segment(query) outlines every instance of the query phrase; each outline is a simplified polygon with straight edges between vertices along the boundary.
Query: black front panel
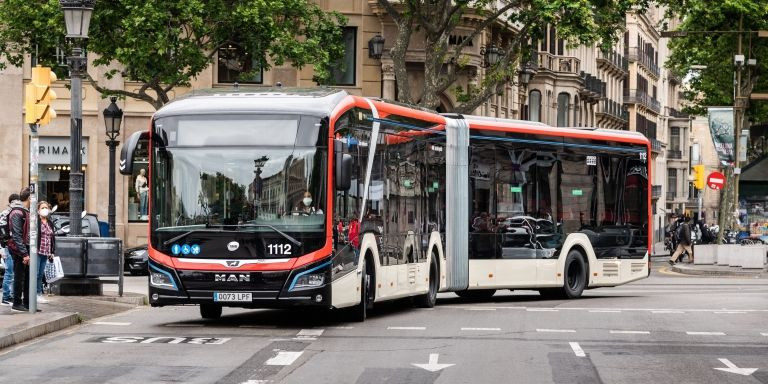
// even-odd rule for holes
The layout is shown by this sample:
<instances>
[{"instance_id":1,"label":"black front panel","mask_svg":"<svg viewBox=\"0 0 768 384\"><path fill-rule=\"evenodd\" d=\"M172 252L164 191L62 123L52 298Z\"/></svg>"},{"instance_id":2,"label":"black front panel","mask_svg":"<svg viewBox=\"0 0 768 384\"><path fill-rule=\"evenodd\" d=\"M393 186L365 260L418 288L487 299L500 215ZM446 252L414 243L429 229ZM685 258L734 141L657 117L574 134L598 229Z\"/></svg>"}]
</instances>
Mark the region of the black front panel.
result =
<instances>
[{"instance_id":1,"label":"black front panel","mask_svg":"<svg viewBox=\"0 0 768 384\"><path fill-rule=\"evenodd\" d=\"M185 290L228 291L270 291L279 292L283 287L291 271L266 271L262 272L236 271L218 271L214 272L206 271L199 271L179 270L178 274Z\"/></svg>"}]
</instances>

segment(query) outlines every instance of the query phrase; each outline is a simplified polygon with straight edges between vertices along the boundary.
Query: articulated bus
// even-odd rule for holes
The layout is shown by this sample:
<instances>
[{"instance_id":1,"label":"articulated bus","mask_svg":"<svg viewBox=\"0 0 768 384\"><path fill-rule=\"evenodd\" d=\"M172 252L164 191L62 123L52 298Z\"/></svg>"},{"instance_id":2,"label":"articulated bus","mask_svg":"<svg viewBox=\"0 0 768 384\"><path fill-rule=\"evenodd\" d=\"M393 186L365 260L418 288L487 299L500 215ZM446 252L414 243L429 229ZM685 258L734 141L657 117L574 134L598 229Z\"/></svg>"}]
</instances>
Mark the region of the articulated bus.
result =
<instances>
[{"instance_id":1,"label":"articulated bus","mask_svg":"<svg viewBox=\"0 0 768 384\"><path fill-rule=\"evenodd\" d=\"M136 133L127 140L121 154L121 173L131 175L134 171L133 153L138 146L149 149L149 293L151 306L198 304L202 318L221 317L222 307L268 308L298 306L345 309L352 318L362 322L375 303L410 296L419 306L434 307L438 292L453 292L464 297L486 297L501 289L533 289L548 297L577 298L588 288L615 286L646 277L649 272L650 229L649 141L639 133L586 128L555 128L539 123L454 114L443 114L330 89L291 90L280 88L254 91L196 93L170 103L154 113L149 131Z\"/></svg>"}]
</instances>

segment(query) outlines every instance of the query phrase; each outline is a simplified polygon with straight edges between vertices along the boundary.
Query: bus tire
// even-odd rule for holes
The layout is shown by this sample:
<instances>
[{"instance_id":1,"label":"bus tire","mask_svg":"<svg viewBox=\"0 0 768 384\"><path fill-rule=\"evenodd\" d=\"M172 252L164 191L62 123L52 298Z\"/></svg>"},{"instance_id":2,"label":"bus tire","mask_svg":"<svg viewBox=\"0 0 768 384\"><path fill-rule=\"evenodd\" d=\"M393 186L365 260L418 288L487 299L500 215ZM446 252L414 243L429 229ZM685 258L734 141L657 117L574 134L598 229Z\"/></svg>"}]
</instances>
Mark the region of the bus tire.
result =
<instances>
[{"instance_id":1,"label":"bus tire","mask_svg":"<svg viewBox=\"0 0 768 384\"><path fill-rule=\"evenodd\" d=\"M205 304L200 304L200 314L203 319L215 320L220 318L222 314L222 307L223 306L211 303Z\"/></svg>"},{"instance_id":2,"label":"bus tire","mask_svg":"<svg viewBox=\"0 0 768 384\"><path fill-rule=\"evenodd\" d=\"M438 273L437 260L435 255L433 254L431 259L429 276L428 285L428 292L422 295L415 297L414 301L417 307L424 308L432 308L435 306L439 280L438 278L439 274Z\"/></svg>"},{"instance_id":3,"label":"bus tire","mask_svg":"<svg viewBox=\"0 0 768 384\"><path fill-rule=\"evenodd\" d=\"M366 257L363 262L364 264L362 268L363 272L361 278L361 299L359 304L350 308L349 316L351 321L358 322L364 322L367 317L367 311L373 307L373 286L374 282L373 267L368 257Z\"/></svg>"},{"instance_id":4,"label":"bus tire","mask_svg":"<svg viewBox=\"0 0 768 384\"><path fill-rule=\"evenodd\" d=\"M458 296L462 298L473 299L486 299L490 298L495 294L496 290L494 289L482 289L480 290L464 290L455 292Z\"/></svg>"},{"instance_id":5,"label":"bus tire","mask_svg":"<svg viewBox=\"0 0 768 384\"><path fill-rule=\"evenodd\" d=\"M564 284L562 290L562 297L568 299L572 299L580 297L587 284L587 267L583 255L578 250L571 250L568 254L565 261L563 273L564 277Z\"/></svg>"}]
</instances>

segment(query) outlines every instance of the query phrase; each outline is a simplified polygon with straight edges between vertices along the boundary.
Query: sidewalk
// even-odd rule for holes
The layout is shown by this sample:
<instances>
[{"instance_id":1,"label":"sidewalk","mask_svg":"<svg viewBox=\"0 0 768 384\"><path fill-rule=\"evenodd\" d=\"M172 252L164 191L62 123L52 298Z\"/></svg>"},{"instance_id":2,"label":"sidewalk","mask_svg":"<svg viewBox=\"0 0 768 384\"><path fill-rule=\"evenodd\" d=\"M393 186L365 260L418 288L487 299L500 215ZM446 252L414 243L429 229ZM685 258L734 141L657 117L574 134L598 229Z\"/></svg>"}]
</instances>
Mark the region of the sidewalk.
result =
<instances>
[{"instance_id":1,"label":"sidewalk","mask_svg":"<svg viewBox=\"0 0 768 384\"><path fill-rule=\"evenodd\" d=\"M45 304L38 303L38 308L42 311L33 315L28 312L13 312L10 306L0 306L0 349L24 342L43 335L61 330L88 320L129 310L146 304L146 295L134 293L125 293L123 297L119 297L113 292L105 291L105 296L45 296L50 302Z\"/></svg>"},{"instance_id":2,"label":"sidewalk","mask_svg":"<svg viewBox=\"0 0 768 384\"><path fill-rule=\"evenodd\" d=\"M701 265L689 264L685 262L679 262L672 266L666 264L670 256L668 251L664 249L663 243L654 243L652 261L655 263L663 263L667 266L666 270L681 274L697 276L726 277L759 278L768 278L768 270L764 269L745 269L737 267L733 267L720 265Z\"/></svg>"}]
</instances>

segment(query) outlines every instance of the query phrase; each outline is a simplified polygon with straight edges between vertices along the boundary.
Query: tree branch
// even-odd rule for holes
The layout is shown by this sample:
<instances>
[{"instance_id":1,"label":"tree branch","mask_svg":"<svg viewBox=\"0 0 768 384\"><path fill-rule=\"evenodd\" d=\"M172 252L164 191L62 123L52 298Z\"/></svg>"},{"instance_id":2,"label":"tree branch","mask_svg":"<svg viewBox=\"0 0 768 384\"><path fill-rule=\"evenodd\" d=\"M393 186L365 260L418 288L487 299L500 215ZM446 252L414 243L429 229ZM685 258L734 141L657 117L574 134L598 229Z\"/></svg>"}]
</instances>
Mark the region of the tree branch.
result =
<instances>
[{"instance_id":1,"label":"tree branch","mask_svg":"<svg viewBox=\"0 0 768 384\"><path fill-rule=\"evenodd\" d=\"M139 92L133 92L122 90L118 90L101 87L86 71L85 76L90 85L98 92L103 95L118 95L138 99L149 103L157 109L156 105L157 101L146 93L148 86L145 82L140 89Z\"/></svg>"},{"instance_id":2,"label":"tree branch","mask_svg":"<svg viewBox=\"0 0 768 384\"><path fill-rule=\"evenodd\" d=\"M394 21L399 24L402 20L402 16L388 0L378 0L378 3L383 7L384 7L387 12Z\"/></svg>"}]
</instances>

